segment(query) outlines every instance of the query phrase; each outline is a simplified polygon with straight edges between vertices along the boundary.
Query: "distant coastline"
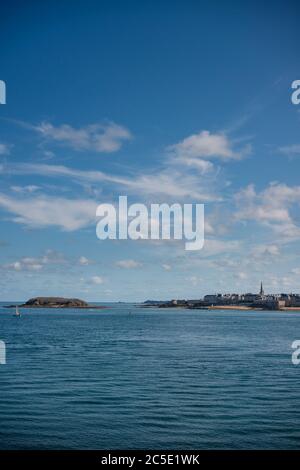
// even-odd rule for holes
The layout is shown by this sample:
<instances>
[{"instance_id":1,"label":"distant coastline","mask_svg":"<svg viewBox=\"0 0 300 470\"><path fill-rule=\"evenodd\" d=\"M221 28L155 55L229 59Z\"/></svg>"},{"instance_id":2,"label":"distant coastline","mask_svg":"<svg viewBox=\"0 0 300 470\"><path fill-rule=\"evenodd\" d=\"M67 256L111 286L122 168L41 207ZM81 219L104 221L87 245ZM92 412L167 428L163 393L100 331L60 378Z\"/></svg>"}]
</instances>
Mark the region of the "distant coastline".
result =
<instances>
[{"instance_id":1,"label":"distant coastline","mask_svg":"<svg viewBox=\"0 0 300 470\"><path fill-rule=\"evenodd\" d=\"M142 308L150 308L171 309L169 308L176 309L183 308L193 310L226 310L249 311L259 311L268 310L289 311L300 311L300 306L283 307L277 308L263 307L259 307L240 305L229 304L223 305L213 305L209 306L196 304L198 305L181 304L173 305L171 301L167 303L153 304L142 304Z\"/></svg>"},{"instance_id":2,"label":"distant coastline","mask_svg":"<svg viewBox=\"0 0 300 470\"><path fill-rule=\"evenodd\" d=\"M261 283L259 293L256 294L252 293L238 294L234 293L228 294L209 294L200 299L193 300L179 299L174 299L166 302L158 301L146 301L143 306L146 308L151 306L161 308L181 308L194 309L217 310L270 310L295 311L300 311L300 294L289 293L271 294L265 294L262 281Z\"/></svg>"}]
</instances>

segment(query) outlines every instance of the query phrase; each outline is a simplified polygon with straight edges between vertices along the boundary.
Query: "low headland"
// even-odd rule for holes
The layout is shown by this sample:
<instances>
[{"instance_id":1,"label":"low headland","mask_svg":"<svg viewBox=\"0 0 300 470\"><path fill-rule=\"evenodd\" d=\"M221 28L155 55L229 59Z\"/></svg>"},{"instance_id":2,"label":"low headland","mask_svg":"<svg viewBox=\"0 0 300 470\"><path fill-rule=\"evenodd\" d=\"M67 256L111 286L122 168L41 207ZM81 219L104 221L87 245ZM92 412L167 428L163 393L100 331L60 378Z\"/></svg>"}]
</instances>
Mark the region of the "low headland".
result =
<instances>
[{"instance_id":1,"label":"low headland","mask_svg":"<svg viewBox=\"0 0 300 470\"><path fill-rule=\"evenodd\" d=\"M63 308L68 309L66 308L87 309L103 309L107 307L87 303L86 301L76 298L52 297L34 297L22 304L19 304L18 307L29 308ZM15 308L16 304L12 305L7 305L6 308Z\"/></svg>"}]
</instances>

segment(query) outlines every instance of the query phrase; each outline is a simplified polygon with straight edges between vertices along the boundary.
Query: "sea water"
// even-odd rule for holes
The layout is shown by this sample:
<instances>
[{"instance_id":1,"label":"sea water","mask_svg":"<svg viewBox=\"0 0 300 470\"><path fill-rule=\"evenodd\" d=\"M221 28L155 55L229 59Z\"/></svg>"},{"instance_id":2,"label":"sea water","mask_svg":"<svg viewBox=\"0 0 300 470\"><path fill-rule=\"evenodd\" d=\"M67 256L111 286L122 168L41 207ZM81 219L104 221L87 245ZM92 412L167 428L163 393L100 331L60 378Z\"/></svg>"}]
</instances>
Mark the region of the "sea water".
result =
<instances>
[{"instance_id":1,"label":"sea water","mask_svg":"<svg viewBox=\"0 0 300 470\"><path fill-rule=\"evenodd\" d=\"M6 365L0 365L0 449L221 449L300 448L300 367L292 364L292 342L300 337L300 312L214 311L174 309L138 308L124 304L116 304L105 310L75 310L23 309L21 318L13 317L14 310L0 309L0 339L6 344Z\"/></svg>"}]
</instances>

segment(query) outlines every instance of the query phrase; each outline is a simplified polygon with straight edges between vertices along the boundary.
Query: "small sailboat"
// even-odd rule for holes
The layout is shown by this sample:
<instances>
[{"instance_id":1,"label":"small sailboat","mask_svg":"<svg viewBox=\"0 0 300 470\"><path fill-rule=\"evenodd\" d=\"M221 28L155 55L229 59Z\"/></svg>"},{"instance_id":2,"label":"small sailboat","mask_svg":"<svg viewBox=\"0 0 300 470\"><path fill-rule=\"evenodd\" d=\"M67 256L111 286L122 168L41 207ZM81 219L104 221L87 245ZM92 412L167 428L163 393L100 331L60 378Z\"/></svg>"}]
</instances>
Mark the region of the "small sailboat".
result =
<instances>
[{"instance_id":1,"label":"small sailboat","mask_svg":"<svg viewBox=\"0 0 300 470\"><path fill-rule=\"evenodd\" d=\"M21 314L19 310L17 305L16 304L16 308L14 316L17 317L21 317Z\"/></svg>"}]
</instances>

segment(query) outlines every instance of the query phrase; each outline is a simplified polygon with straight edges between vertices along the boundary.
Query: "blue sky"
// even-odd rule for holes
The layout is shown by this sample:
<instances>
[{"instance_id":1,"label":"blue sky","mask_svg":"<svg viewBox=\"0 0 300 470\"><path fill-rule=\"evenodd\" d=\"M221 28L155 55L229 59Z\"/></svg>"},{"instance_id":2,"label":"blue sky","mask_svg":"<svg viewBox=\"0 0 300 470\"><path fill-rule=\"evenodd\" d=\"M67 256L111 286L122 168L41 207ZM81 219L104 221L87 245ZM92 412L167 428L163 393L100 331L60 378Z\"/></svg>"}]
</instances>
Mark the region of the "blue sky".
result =
<instances>
[{"instance_id":1,"label":"blue sky","mask_svg":"<svg viewBox=\"0 0 300 470\"><path fill-rule=\"evenodd\" d=\"M0 105L0 297L4 300L20 300L37 295L65 295L100 301L183 297L194 298L216 291L257 291L261 278L268 292L299 291L300 259L300 182L300 107L291 103L291 83L299 77L299 7L296 1L272 2L272 7L257 2L145 1L79 1L71 2L11 2L1 8L0 31L0 77L7 85L7 105ZM130 202L191 202L206 203L206 240L204 249L198 252L185 252L182 242L100 241L95 237L95 207L102 202L115 202L119 195L128 195Z\"/></svg>"}]
</instances>

